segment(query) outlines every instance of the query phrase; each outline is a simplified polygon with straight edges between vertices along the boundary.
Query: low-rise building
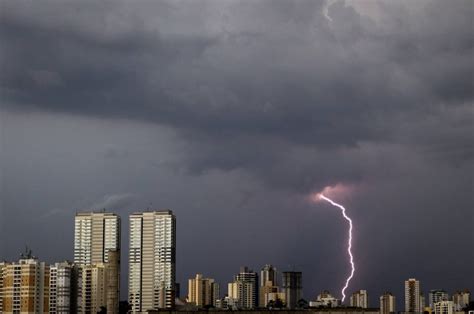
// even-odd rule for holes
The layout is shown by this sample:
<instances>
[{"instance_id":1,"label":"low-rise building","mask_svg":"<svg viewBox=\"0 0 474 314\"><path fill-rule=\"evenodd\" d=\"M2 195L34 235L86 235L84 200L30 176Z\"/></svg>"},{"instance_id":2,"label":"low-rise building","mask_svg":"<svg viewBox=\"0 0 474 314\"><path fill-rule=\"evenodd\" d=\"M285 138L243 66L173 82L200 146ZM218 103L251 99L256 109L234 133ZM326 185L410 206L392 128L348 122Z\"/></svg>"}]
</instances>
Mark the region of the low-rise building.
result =
<instances>
[{"instance_id":1,"label":"low-rise building","mask_svg":"<svg viewBox=\"0 0 474 314\"><path fill-rule=\"evenodd\" d=\"M329 291L325 290L323 292L318 295L315 301L310 301L309 304L310 307L331 307L329 308L339 307L341 304L341 300L338 299L332 296Z\"/></svg>"},{"instance_id":2,"label":"low-rise building","mask_svg":"<svg viewBox=\"0 0 474 314\"><path fill-rule=\"evenodd\" d=\"M454 305L453 301L441 301L434 304L434 313L437 314L454 314Z\"/></svg>"}]
</instances>

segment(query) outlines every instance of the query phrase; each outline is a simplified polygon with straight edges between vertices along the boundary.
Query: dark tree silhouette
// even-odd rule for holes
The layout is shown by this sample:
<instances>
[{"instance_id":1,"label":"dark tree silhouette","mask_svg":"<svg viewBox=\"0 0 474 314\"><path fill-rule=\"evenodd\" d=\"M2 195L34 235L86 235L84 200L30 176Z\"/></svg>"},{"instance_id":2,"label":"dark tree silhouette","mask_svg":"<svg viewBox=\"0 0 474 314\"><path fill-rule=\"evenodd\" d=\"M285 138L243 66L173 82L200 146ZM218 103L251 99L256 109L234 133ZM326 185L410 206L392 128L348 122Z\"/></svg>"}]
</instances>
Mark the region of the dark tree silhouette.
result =
<instances>
[{"instance_id":1,"label":"dark tree silhouette","mask_svg":"<svg viewBox=\"0 0 474 314\"><path fill-rule=\"evenodd\" d=\"M119 313L121 314L125 314L130 312L131 310L131 305L127 302L129 301L120 301L119 304Z\"/></svg>"},{"instance_id":2,"label":"dark tree silhouette","mask_svg":"<svg viewBox=\"0 0 474 314\"><path fill-rule=\"evenodd\" d=\"M305 299L301 299L297 301L297 308L304 309L310 308L309 307L309 303Z\"/></svg>"}]
</instances>

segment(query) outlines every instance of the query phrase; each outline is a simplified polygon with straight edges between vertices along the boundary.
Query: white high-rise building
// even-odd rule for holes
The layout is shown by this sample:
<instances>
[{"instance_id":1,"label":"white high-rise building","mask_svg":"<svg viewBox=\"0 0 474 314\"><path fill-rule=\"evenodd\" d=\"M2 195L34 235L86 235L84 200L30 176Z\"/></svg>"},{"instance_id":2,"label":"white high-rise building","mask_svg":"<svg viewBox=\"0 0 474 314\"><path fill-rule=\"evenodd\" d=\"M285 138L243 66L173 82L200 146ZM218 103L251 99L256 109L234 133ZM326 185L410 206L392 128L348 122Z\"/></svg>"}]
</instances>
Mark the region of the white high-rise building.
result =
<instances>
[{"instance_id":1,"label":"white high-rise building","mask_svg":"<svg viewBox=\"0 0 474 314\"><path fill-rule=\"evenodd\" d=\"M350 299L350 306L364 308L368 308L368 295L366 290L360 290L353 293Z\"/></svg>"},{"instance_id":2,"label":"white high-rise building","mask_svg":"<svg viewBox=\"0 0 474 314\"><path fill-rule=\"evenodd\" d=\"M113 213L107 212L85 212L83 213L77 213L75 217L74 262L79 268L77 297L78 309L78 313L85 313L97 311L102 306L113 305L106 309L108 313L118 313L118 301L115 300L120 293L119 288L119 272L110 272L109 269L118 269L120 268L121 220L119 216ZM118 265L112 265L109 262L109 257L112 253L114 257L112 261ZM113 283L113 287L108 287L107 279ZM118 278L111 278L106 278L112 273ZM93 293L90 291L101 291Z\"/></svg>"},{"instance_id":3,"label":"white high-rise building","mask_svg":"<svg viewBox=\"0 0 474 314\"><path fill-rule=\"evenodd\" d=\"M388 314L395 313L395 304L396 306L395 297L389 292L387 292L380 296L380 314Z\"/></svg>"},{"instance_id":4,"label":"white high-rise building","mask_svg":"<svg viewBox=\"0 0 474 314\"><path fill-rule=\"evenodd\" d=\"M162 211L154 211L130 214L130 239L129 262L129 302L134 313L161 308L173 308L175 304L176 248L176 219L171 210L166 210Z\"/></svg>"},{"instance_id":5,"label":"white high-rise building","mask_svg":"<svg viewBox=\"0 0 474 314\"><path fill-rule=\"evenodd\" d=\"M421 303L422 301L420 295L420 282L413 278L411 278L405 281L405 312L411 312L418 313L423 312L422 304Z\"/></svg>"},{"instance_id":6,"label":"white high-rise building","mask_svg":"<svg viewBox=\"0 0 474 314\"><path fill-rule=\"evenodd\" d=\"M76 296L77 292L77 268L74 264L64 261L66 262L56 263L50 266L50 270L49 285L50 289L49 310L50 314L73 313L77 312L76 308L77 304Z\"/></svg>"},{"instance_id":7,"label":"white high-rise building","mask_svg":"<svg viewBox=\"0 0 474 314\"><path fill-rule=\"evenodd\" d=\"M108 262L108 250L120 250L120 226L121 222L119 216L113 213L99 212L89 212L87 213L77 213L75 217L74 257L75 264L80 265L90 265L96 263L104 263Z\"/></svg>"},{"instance_id":8,"label":"white high-rise building","mask_svg":"<svg viewBox=\"0 0 474 314\"><path fill-rule=\"evenodd\" d=\"M441 301L434 304L434 313L437 314L453 314L454 312L454 305L453 301Z\"/></svg>"}]
</instances>

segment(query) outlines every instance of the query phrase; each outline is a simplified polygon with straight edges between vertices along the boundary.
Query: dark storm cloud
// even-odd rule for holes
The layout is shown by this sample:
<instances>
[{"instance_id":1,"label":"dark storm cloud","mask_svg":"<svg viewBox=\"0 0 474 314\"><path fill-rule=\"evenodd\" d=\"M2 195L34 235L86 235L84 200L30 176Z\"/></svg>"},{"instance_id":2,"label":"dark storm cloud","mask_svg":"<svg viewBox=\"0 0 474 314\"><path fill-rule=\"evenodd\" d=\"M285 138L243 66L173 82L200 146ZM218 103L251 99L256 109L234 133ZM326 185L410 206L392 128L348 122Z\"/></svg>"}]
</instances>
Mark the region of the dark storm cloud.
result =
<instances>
[{"instance_id":1,"label":"dark storm cloud","mask_svg":"<svg viewBox=\"0 0 474 314\"><path fill-rule=\"evenodd\" d=\"M398 129L399 119L417 121L431 112L440 113L438 106L462 104L472 99L472 73L469 2L426 2L421 12L410 12L410 8L394 8L389 4L385 5L387 17L378 24L338 1L329 8L332 22L322 17L322 2L265 2L220 4L216 2L203 2L202 8L184 3L148 3L142 6L90 2L80 6L76 4L43 3L23 5L7 2L3 3L2 28L3 55L2 92L5 103L38 106L42 109L112 117L117 116L154 121L201 133L212 141L216 133L226 136L249 136L265 134L271 137L286 138L289 142L322 145L354 145L360 141L390 141Z\"/></svg>"},{"instance_id":2,"label":"dark storm cloud","mask_svg":"<svg viewBox=\"0 0 474 314\"><path fill-rule=\"evenodd\" d=\"M199 237L203 243L213 238L217 247L228 247L225 237L216 240L213 231L227 234L239 232L224 222L229 217L249 225L245 240L270 246L264 257L258 249L242 244L219 265L239 266L238 252L255 257L255 263L263 264L273 257L277 262L300 264L312 290L341 279L339 274L313 269L314 260L325 270L320 254L330 256L344 252L314 237L315 229L338 243L341 230L328 219L301 200L307 193L338 182L358 185L360 194L351 198L351 210L358 227L357 248L367 254L356 256L362 267L353 285L392 289L377 280L384 276L390 286L413 274L429 279L446 271L446 260L436 259L424 268L426 257L433 253L432 235L444 239L437 242L438 249L450 251L453 256L465 256L465 248L455 244L460 237L472 245L472 237L466 237L472 221L473 124L473 69L472 2L457 1L330 1L330 5L322 1L163 1L131 3L126 1L36 2L3 1L0 5L1 102L4 109L19 115L34 112L58 113L94 120L90 125L100 125L96 118L123 124L124 120L134 121L118 133L97 127L98 138L89 130L56 138L54 131L37 140L43 144L32 155L48 165L53 177L33 167L38 178L48 177L48 182L68 182L78 195L94 195L80 202L72 191L62 195L61 207L71 204L119 207L147 207L130 194L190 209L188 215L180 215L181 222L191 230L194 223L211 224L217 228L199 235L180 233L186 239ZM35 207L31 204L17 203L26 187L16 174L29 171L13 156L21 150L12 138L5 173L13 181L1 191L9 210ZM55 145L51 137L61 144L54 151L73 146L72 166L58 157L44 159L49 145ZM288 223L293 227L274 244L275 230L260 224L271 219L278 226ZM230 278L228 271L207 262L205 253L194 265ZM21 138L26 126L10 123L8 130L31 148L35 142ZM468 268L473 255L449 261L455 269ZM442 278L449 287L470 282L449 274ZM164 126L177 133L158 140ZM41 129L53 123L50 117L32 127ZM183 255L194 250L188 241L182 241ZM57 171L51 159L70 172ZM182 264L189 276L198 270ZM60 115L74 130L81 127ZM26 195L40 195L35 185ZM156 140L135 144L148 135ZM344 267L344 258L337 255L338 267ZM96 174L101 176L95 184L88 180ZM149 130L148 125L158 125L160 132ZM300 222L309 217L314 225ZM472 270L462 273L472 279Z\"/></svg>"}]
</instances>

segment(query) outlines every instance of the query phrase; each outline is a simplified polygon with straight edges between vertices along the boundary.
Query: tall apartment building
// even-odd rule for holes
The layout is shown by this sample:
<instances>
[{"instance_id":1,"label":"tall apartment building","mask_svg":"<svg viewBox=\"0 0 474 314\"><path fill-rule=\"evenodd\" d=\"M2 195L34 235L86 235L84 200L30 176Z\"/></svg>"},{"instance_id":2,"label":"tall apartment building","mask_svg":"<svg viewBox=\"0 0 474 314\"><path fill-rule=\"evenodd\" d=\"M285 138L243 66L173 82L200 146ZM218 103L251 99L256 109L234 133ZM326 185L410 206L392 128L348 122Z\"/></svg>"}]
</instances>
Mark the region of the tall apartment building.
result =
<instances>
[{"instance_id":1,"label":"tall apartment building","mask_svg":"<svg viewBox=\"0 0 474 314\"><path fill-rule=\"evenodd\" d=\"M96 313L100 311L102 307L106 307L106 297L105 293L106 277L106 269L105 263L95 263L81 266L81 289L82 293L79 308L79 313Z\"/></svg>"},{"instance_id":2,"label":"tall apartment building","mask_svg":"<svg viewBox=\"0 0 474 314\"><path fill-rule=\"evenodd\" d=\"M387 292L380 296L380 314L391 314L396 312L396 305L395 296L394 296L389 292Z\"/></svg>"},{"instance_id":3,"label":"tall apartment building","mask_svg":"<svg viewBox=\"0 0 474 314\"><path fill-rule=\"evenodd\" d=\"M113 213L101 212L85 212L83 213L77 213L75 217L74 255L74 263L78 265L90 265L96 263L106 263L108 260L108 250L120 250L120 231L121 221L119 216Z\"/></svg>"},{"instance_id":4,"label":"tall apartment building","mask_svg":"<svg viewBox=\"0 0 474 314\"><path fill-rule=\"evenodd\" d=\"M259 307L266 307L270 301L275 301L276 298L278 298L279 289L277 281L277 275L278 273L276 268L271 265L267 264L261 269L260 276L259 300Z\"/></svg>"},{"instance_id":5,"label":"tall apartment building","mask_svg":"<svg viewBox=\"0 0 474 314\"><path fill-rule=\"evenodd\" d=\"M297 307L297 303L302 297L302 272L287 271L282 273L282 287L285 297L286 307L289 309L293 309Z\"/></svg>"},{"instance_id":6,"label":"tall apartment building","mask_svg":"<svg viewBox=\"0 0 474 314\"><path fill-rule=\"evenodd\" d=\"M102 308L106 308L107 313L118 313L120 293L120 250L111 250L108 251L108 262L104 263L97 263L79 266L78 278L79 286L77 290L80 291L78 298L78 313L98 313Z\"/></svg>"},{"instance_id":7,"label":"tall apartment building","mask_svg":"<svg viewBox=\"0 0 474 314\"><path fill-rule=\"evenodd\" d=\"M420 304L422 303L421 297L420 282L413 278L411 278L405 281L405 312L421 313L424 309L424 305Z\"/></svg>"},{"instance_id":8,"label":"tall apartment building","mask_svg":"<svg viewBox=\"0 0 474 314\"><path fill-rule=\"evenodd\" d=\"M105 307L108 313L118 313L118 303L120 282L119 275L120 264L121 226L121 220L119 216L113 213L105 212L85 212L76 214L75 219L74 252L74 262L80 268L78 278L78 313L90 313L90 311L98 311L101 307Z\"/></svg>"},{"instance_id":9,"label":"tall apartment building","mask_svg":"<svg viewBox=\"0 0 474 314\"><path fill-rule=\"evenodd\" d=\"M0 313L3 313L3 306L4 284L4 270L5 270L7 265L9 265L5 262L0 262Z\"/></svg>"},{"instance_id":10,"label":"tall apartment building","mask_svg":"<svg viewBox=\"0 0 474 314\"><path fill-rule=\"evenodd\" d=\"M214 282L211 284L212 298L212 305L215 307L217 307L218 303L221 299L220 295L220 284L216 282Z\"/></svg>"},{"instance_id":11,"label":"tall apartment building","mask_svg":"<svg viewBox=\"0 0 474 314\"><path fill-rule=\"evenodd\" d=\"M44 262L40 262L29 253L21 258L18 263L4 264L3 269L3 296L2 313L6 314L21 313L49 313L49 267Z\"/></svg>"},{"instance_id":12,"label":"tall apartment building","mask_svg":"<svg viewBox=\"0 0 474 314\"><path fill-rule=\"evenodd\" d=\"M176 219L171 210L166 210L162 211L153 211L130 214L130 239L129 262L129 302L134 313L150 310L164 308L174 308L175 304L176 249Z\"/></svg>"},{"instance_id":13,"label":"tall apartment building","mask_svg":"<svg viewBox=\"0 0 474 314\"><path fill-rule=\"evenodd\" d=\"M199 307L215 306L216 302L219 298L219 285L211 278L203 278L202 274L196 274L196 277L188 280L188 302L192 303Z\"/></svg>"},{"instance_id":14,"label":"tall apartment building","mask_svg":"<svg viewBox=\"0 0 474 314\"><path fill-rule=\"evenodd\" d=\"M442 300L444 301L440 301L434 304L434 313L437 314L454 314L454 305L453 301Z\"/></svg>"},{"instance_id":15,"label":"tall apartment building","mask_svg":"<svg viewBox=\"0 0 474 314\"><path fill-rule=\"evenodd\" d=\"M240 309L255 309L258 305L258 274L245 266L240 268L240 273L235 276L233 282L228 284L228 296L233 304Z\"/></svg>"},{"instance_id":16,"label":"tall apartment building","mask_svg":"<svg viewBox=\"0 0 474 314\"><path fill-rule=\"evenodd\" d=\"M260 275L260 286L264 286L268 285L272 286L276 286L278 285L278 281L277 276L278 272L276 268L270 264L266 264L261 270Z\"/></svg>"},{"instance_id":17,"label":"tall apartment building","mask_svg":"<svg viewBox=\"0 0 474 314\"><path fill-rule=\"evenodd\" d=\"M50 289L49 310L49 314L77 313L77 286L78 280L77 276L79 268L72 263L66 261L64 262L56 263L50 266L50 278L49 285Z\"/></svg>"},{"instance_id":18,"label":"tall apartment building","mask_svg":"<svg viewBox=\"0 0 474 314\"><path fill-rule=\"evenodd\" d=\"M466 290L462 291L457 291L457 292L453 294L452 298L454 305L455 311L460 311L468 305L470 301L470 294L469 290Z\"/></svg>"},{"instance_id":19,"label":"tall apartment building","mask_svg":"<svg viewBox=\"0 0 474 314\"><path fill-rule=\"evenodd\" d=\"M447 301L449 298L449 296L447 292L443 290L439 289L431 289L429 293L429 304L430 308L434 310L434 304L439 302L442 301Z\"/></svg>"},{"instance_id":20,"label":"tall apartment building","mask_svg":"<svg viewBox=\"0 0 474 314\"><path fill-rule=\"evenodd\" d=\"M366 290L360 290L353 293L350 298L350 306L362 308L368 308L368 295Z\"/></svg>"}]
</instances>

